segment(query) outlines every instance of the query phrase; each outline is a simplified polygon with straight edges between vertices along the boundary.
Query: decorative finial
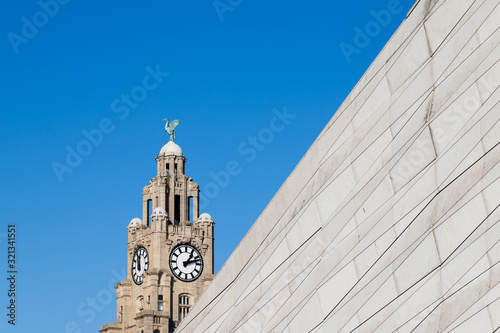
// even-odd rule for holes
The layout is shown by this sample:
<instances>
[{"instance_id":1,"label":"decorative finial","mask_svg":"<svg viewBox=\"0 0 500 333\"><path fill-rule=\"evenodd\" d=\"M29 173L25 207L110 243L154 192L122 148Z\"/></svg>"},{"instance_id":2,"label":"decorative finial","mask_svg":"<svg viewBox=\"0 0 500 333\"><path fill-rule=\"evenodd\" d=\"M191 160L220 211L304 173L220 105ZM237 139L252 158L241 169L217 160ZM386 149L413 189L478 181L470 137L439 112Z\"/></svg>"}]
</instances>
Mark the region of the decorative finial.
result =
<instances>
[{"instance_id":1,"label":"decorative finial","mask_svg":"<svg viewBox=\"0 0 500 333\"><path fill-rule=\"evenodd\" d=\"M174 131L177 126L180 122L180 120L174 120L170 122L169 122L168 118L166 118L162 120L167 122L166 123L165 128L166 132L170 135L170 141L174 141L176 138L175 132Z\"/></svg>"}]
</instances>

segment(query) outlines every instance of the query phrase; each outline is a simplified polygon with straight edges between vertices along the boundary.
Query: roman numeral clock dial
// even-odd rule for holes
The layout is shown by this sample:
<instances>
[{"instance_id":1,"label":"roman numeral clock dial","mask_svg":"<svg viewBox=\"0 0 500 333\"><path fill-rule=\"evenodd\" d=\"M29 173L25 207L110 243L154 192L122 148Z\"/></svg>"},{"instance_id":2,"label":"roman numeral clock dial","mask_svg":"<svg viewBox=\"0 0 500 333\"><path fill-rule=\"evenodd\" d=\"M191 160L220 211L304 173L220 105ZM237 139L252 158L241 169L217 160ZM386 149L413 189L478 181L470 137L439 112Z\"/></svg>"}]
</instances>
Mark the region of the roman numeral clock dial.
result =
<instances>
[{"instance_id":1,"label":"roman numeral clock dial","mask_svg":"<svg viewBox=\"0 0 500 333\"><path fill-rule=\"evenodd\" d=\"M132 274L133 281L138 285L142 284L144 280L144 273L148 270L149 266L149 258L147 250L143 247L139 247L136 251L133 258L131 270Z\"/></svg>"},{"instance_id":2,"label":"roman numeral clock dial","mask_svg":"<svg viewBox=\"0 0 500 333\"><path fill-rule=\"evenodd\" d=\"M182 244L175 247L172 251L170 255L169 262L170 268L175 277L182 281L186 282L190 282L196 280L201 274L203 270L203 259L201 255L197 249L190 245L186 244Z\"/></svg>"}]
</instances>

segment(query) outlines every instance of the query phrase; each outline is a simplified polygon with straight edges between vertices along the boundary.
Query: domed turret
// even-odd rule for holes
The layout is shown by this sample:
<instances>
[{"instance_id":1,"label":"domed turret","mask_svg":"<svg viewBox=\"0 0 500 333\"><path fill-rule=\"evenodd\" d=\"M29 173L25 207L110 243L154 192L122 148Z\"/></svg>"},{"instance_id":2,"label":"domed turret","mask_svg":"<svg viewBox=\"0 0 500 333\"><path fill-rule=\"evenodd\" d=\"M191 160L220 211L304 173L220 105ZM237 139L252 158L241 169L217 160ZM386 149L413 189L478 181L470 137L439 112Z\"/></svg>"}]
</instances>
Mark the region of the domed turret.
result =
<instances>
[{"instance_id":1,"label":"domed turret","mask_svg":"<svg viewBox=\"0 0 500 333\"><path fill-rule=\"evenodd\" d=\"M168 217L168 215L166 211L163 207L159 207L155 208L151 216L152 217Z\"/></svg>"},{"instance_id":2,"label":"domed turret","mask_svg":"<svg viewBox=\"0 0 500 333\"><path fill-rule=\"evenodd\" d=\"M208 214L208 213L204 213L200 215L197 221L197 223L210 222L214 222L211 216L211 215Z\"/></svg>"},{"instance_id":3,"label":"domed turret","mask_svg":"<svg viewBox=\"0 0 500 333\"><path fill-rule=\"evenodd\" d=\"M163 146L159 154L159 156L167 156L172 155L179 156L183 156L183 154L182 150L177 144L172 141L170 141L165 145Z\"/></svg>"},{"instance_id":4,"label":"domed turret","mask_svg":"<svg viewBox=\"0 0 500 333\"><path fill-rule=\"evenodd\" d=\"M132 228L137 226L141 224L142 224L142 220L139 218L136 218L132 219L128 226L128 228Z\"/></svg>"}]
</instances>

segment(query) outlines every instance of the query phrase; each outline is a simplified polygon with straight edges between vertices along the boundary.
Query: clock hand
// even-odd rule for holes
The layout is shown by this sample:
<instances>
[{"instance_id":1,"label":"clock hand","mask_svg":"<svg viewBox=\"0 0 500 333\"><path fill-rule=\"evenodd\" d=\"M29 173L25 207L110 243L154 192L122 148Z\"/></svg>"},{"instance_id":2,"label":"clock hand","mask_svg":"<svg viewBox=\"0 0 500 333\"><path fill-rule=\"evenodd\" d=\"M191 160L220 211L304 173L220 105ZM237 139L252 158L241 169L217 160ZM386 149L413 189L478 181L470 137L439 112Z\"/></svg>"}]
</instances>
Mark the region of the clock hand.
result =
<instances>
[{"instance_id":1,"label":"clock hand","mask_svg":"<svg viewBox=\"0 0 500 333\"><path fill-rule=\"evenodd\" d=\"M137 266L137 268L140 273L141 270L141 259L138 255Z\"/></svg>"},{"instance_id":2,"label":"clock hand","mask_svg":"<svg viewBox=\"0 0 500 333\"><path fill-rule=\"evenodd\" d=\"M193 257L193 253L190 253L190 254L189 258L185 261L183 261L183 266L185 267L187 262L188 264Z\"/></svg>"},{"instance_id":3,"label":"clock hand","mask_svg":"<svg viewBox=\"0 0 500 333\"><path fill-rule=\"evenodd\" d=\"M197 262L201 261L200 260L200 258L196 258L193 260L191 260L185 261L183 263L185 267L187 263L187 265Z\"/></svg>"}]
</instances>

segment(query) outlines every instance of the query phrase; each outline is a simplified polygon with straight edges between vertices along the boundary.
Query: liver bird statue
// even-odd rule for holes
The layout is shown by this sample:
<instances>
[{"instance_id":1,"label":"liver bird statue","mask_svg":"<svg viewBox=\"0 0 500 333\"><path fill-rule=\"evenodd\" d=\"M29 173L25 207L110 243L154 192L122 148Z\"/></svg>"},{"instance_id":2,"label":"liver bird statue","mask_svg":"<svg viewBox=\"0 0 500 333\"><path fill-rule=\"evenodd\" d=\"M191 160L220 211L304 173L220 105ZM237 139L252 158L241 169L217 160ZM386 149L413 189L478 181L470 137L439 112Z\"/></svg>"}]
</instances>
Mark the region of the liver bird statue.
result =
<instances>
[{"instance_id":1,"label":"liver bird statue","mask_svg":"<svg viewBox=\"0 0 500 333\"><path fill-rule=\"evenodd\" d=\"M166 131L170 136L170 141L174 141L176 138L175 131L174 133L175 128L179 125L180 121L181 120L174 120L170 122L169 122L168 118L163 119L163 121L166 121L165 129Z\"/></svg>"}]
</instances>

